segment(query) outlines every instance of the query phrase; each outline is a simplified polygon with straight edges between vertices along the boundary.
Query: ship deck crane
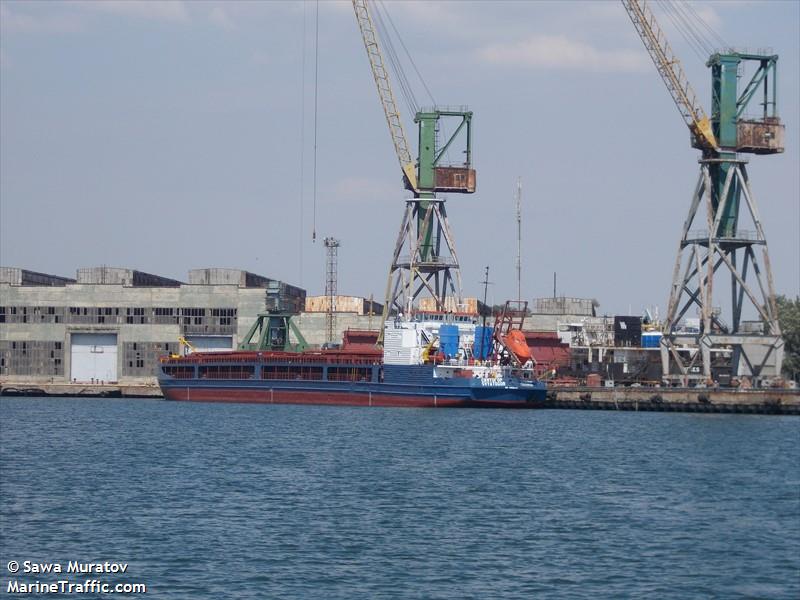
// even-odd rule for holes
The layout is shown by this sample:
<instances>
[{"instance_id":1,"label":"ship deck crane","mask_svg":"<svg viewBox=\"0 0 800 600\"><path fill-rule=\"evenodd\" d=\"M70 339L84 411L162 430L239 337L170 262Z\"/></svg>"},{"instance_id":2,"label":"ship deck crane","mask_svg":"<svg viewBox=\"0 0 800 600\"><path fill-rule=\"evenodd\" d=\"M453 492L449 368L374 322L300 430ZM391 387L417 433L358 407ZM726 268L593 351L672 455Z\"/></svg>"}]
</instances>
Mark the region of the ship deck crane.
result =
<instances>
[{"instance_id":1,"label":"ship deck crane","mask_svg":"<svg viewBox=\"0 0 800 600\"><path fill-rule=\"evenodd\" d=\"M783 343L777 312L766 238L751 190L745 160L737 153L774 154L783 152L784 127L778 118L776 76L777 55L742 53L731 51L713 53L705 65L711 69L712 98L710 118L706 116L660 26L644 0L621 0L623 5L692 135L692 146L702 150L701 171L680 238L661 346L663 378L666 383L683 385L717 380L720 375L746 379L757 385L779 377L783 358ZM721 280L719 269L730 273L729 320L723 319L721 309L714 304L715 278ZM680 321L693 305L701 316L699 333L680 328ZM755 71L740 95L738 89L743 63L757 63ZM747 110L760 91L761 115L748 119ZM720 366L719 356L729 356L729 360ZM688 345L701 351L683 352ZM693 230L696 219L704 229ZM761 246L759 262L756 249ZM754 230L744 230L748 223Z\"/></svg>"},{"instance_id":2,"label":"ship deck crane","mask_svg":"<svg viewBox=\"0 0 800 600\"><path fill-rule=\"evenodd\" d=\"M187 339L183 336L179 336L178 339L179 345L182 350L180 354L176 354L172 356L178 356L196 352L198 351L196 347Z\"/></svg>"},{"instance_id":3,"label":"ship deck crane","mask_svg":"<svg viewBox=\"0 0 800 600\"><path fill-rule=\"evenodd\" d=\"M453 235L448 222L444 198L437 197L436 192L471 193L475 192L475 171L472 167L472 113L464 108L452 109L431 108L417 111L414 120L418 127L418 151L416 161L412 158L381 47L379 36L371 12L371 0L351 0L394 147L403 175L405 188L413 193L413 198L406 200L406 208L397 239L388 278L384 305L383 322L391 312L412 313L415 301L424 292L435 299L438 310L452 309L462 302L461 278ZM445 164L445 157L456 139L463 140L464 161L459 164ZM453 134L441 141L443 120L457 121Z\"/></svg>"}]
</instances>

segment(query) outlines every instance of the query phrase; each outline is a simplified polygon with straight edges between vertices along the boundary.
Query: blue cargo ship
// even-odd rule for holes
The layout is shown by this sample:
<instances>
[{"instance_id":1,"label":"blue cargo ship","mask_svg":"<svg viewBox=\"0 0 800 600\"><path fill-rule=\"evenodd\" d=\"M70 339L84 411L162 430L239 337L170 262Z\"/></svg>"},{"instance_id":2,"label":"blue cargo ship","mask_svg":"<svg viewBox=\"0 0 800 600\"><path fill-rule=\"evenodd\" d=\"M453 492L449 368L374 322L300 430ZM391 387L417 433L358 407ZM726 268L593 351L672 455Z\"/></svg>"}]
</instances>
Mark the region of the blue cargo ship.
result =
<instances>
[{"instance_id":1,"label":"blue cargo ship","mask_svg":"<svg viewBox=\"0 0 800 600\"><path fill-rule=\"evenodd\" d=\"M196 352L182 357L161 358L159 383L166 399L183 401L348 405L352 406L536 408L545 400L546 386L534 377L532 359L518 343L514 330L486 336L487 327L479 328L470 318L448 323L423 317L414 319L396 319L385 322L383 348L351 348L312 350L297 352L271 351Z\"/></svg>"}]
</instances>

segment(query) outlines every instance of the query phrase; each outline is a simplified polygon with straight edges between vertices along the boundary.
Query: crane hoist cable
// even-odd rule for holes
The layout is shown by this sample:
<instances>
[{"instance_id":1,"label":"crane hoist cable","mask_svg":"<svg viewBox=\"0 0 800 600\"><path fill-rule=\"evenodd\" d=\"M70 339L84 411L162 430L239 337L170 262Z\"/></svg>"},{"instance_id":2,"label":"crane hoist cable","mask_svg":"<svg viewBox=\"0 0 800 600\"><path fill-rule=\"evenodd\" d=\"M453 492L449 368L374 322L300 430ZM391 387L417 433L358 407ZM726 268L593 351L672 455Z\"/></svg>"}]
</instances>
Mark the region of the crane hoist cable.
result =
<instances>
[{"instance_id":1,"label":"crane hoist cable","mask_svg":"<svg viewBox=\"0 0 800 600\"><path fill-rule=\"evenodd\" d=\"M706 56L710 55L710 51L692 30L687 25L682 16L678 13L673 5L663 0L658 0L662 7L664 15L671 21L677 31L684 39L700 61L704 61Z\"/></svg>"},{"instance_id":2,"label":"crane hoist cable","mask_svg":"<svg viewBox=\"0 0 800 600\"><path fill-rule=\"evenodd\" d=\"M699 144L705 150L716 150L718 145L709 119L701 105L683 70L680 61L672 50L664 33L646 2L639 0L621 0L622 3L682 117Z\"/></svg>"},{"instance_id":3,"label":"crane hoist cable","mask_svg":"<svg viewBox=\"0 0 800 600\"><path fill-rule=\"evenodd\" d=\"M657 0L664 13L671 20L682 36L697 54L699 59L703 62L718 49L728 48L728 44L688 2L677 2L673 0Z\"/></svg>"},{"instance_id":4,"label":"crane hoist cable","mask_svg":"<svg viewBox=\"0 0 800 600\"><path fill-rule=\"evenodd\" d=\"M408 62L412 67L432 106L437 106L436 101L393 20L390 13L382 0L376 0L374 4L376 17L376 24L379 34L384 42L393 70L401 84L401 91L404 91L404 97L406 101L406 108L415 113L419 112L419 105L404 69L393 41L393 37L397 39L403 51ZM445 139L450 137L444 122L438 122L436 127L441 127ZM445 149L445 156L450 160L449 149ZM391 32L386 26L386 21L391 27Z\"/></svg>"},{"instance_id":5,"label":"crane hoist cable","mask_svg":"<svg viewBox=\"0 0 800 600\"><path fill-rule=\"evenodd\" d=\"M382 0L375 0L375 21L379 36L383 40L392 70L400 84L401 92L406 103L406 109L415 114L420 111L420 106L405 70L394 40L395 37L405 55L405 59L410 63L432 106L437 106L436 101L393 20L389 11ZM449 138L445 122L437 122L437 128L441 126L443 137ZM449 149L445 149L445 156L450 160ZM387 22L391 29L387 27Z\"/></svg>"},{"instance_id":6,"label":"crane hoist cable","mask_svg":"<svg viewBox=\"0 0 800 600\"><path fill-rule=\"evenodd\" d=\"M394 23L391 15L385 7L382 0L377 0L383 9L394 33L401 45L409 62L412 66L429 99L433 106L437 104L425 80L417 67L417 66L403 39Z\"/></svg>"},{"instance_id":7,"label":"crane hoist cable","mask_svg":"<svg viewBox=\"0 0 800 600\"><path fill-rule=\"evenodd\" d=\"M399 56L392 39L391 33L384 21L383 12L386 12L388 20L388 13L381 3L374 3L375 9L374 13L376 29L379 37L382 41L384 50L396 80L399 84L401 93L406 103L406 107L410 112L415 113L419 111L419 105L414 94L413 87L410 83L403 67Z\"/></svg>"},{"instance_id":8,"label":"crane hoist cable","mask_svg":"<svg viewBox=\"0 0 800 600\"><path fill-rule=\"evenodd\" d=\"M299 208L299 276L300 285L303 286L303 248L304 226L304 190L305 168L305 94L306 72L306 4L304 1L303 6L303 20L301 50L301 83L300 106L301 118L300 151L300 171L299 175L300 179L299 186L300 193Z\"/></svg>"},{"instance_id":9,"label":"crane hoist cable","mask_svg":"<svg viewBox=\"0 0 800 600\"><path fill-rule=\"evenodd\" d=\"M319 47L319 0L316 0L315 30L315 69L314 92L314 134L313 157L313 213L312 236L312 243L316 242L316 215L317 193L317 151L318 129L318 93Z\"/></svg>"},{"instance_id":10,"label":"crane hoist cable","mask_svg":"<svg viewBox=\"0 0 800 600\"><path fill-rule=\"evenodd\" d=\"M708 22L699 14L695 10L688 2L685 6L693 16L695 21L701 25L708 32L720 49L726 49L730 47L726 40L720 36L718 32L712 28Z\"/></svg>"},{"instance_id":11,"label":"crane hoist cable","mask_svg":"<svg viewBox=\"0 0 800 600\"><path fill-rule=\"evenodd\" d=\"M715 50L715 46L719 48L727 45L723 39L716 32L688 2L680 2L673 0L669 0L669 3L685 24L686 27L695 38L699 40L707 55L713 54Z\"/></svg>"},{"instance_id":12,"label":"crane hoist cable","mask_svg":"<svg viewBox=\"0 0 800 600\"><path fill-rule=\"evenodd\" d=\"M417 193L417 183L416 164L410 153L402 122L382 54L376 29L366 0L351 0L370 64L373 76L385 115L396 154L406 181L406 187Z\"/></svg>"}]
</instances>

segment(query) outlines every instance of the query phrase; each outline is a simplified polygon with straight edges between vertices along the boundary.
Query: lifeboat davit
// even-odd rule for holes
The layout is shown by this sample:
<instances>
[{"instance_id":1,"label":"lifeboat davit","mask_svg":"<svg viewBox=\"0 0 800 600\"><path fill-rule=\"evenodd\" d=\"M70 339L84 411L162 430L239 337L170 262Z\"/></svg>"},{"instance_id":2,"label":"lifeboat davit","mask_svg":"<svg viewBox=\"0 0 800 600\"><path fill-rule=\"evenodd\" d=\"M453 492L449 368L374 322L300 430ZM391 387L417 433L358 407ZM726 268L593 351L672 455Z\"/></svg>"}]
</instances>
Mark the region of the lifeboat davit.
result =
<instances>
[{"instance_id":1,"label":"lifeboat davit","mask_svg":"<svg viewBox=\"0 0 800 600\"><path fill-rule=\"evenodd\" d=\"M524 335L521 330L510 330L506 335L503 340L505 346L518 360L523 365L534 358L533 357Z\"/></svg>"}]
</instances>

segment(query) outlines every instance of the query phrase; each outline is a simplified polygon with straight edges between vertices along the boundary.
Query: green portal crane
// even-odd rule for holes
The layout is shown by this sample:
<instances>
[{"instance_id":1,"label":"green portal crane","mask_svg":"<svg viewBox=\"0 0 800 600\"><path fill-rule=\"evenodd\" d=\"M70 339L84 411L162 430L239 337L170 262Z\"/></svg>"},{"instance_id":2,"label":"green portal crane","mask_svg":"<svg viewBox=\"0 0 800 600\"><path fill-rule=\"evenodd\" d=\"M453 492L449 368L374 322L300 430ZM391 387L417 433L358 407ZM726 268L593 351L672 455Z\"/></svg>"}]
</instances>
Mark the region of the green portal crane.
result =
<instances>
[{"instance_id":1,"label":"green portal crane","mask_svg":"<svg viewBox=\"0 0 800 600\"><path fill-rule=\"evenodd\" d=\"M302 352L308 348L308 343L292 319L293 313L275 311L258 314L256 320L238 347L239 350L262 351Z\"/></svg>"},{"instance_id":2,"label":"green portal crane","mask_svg":"<svg viewBox=\"0 0 800 600\"><path fill-rule=\"evenodd\" d=\"M718 147L708 153L707 158L717 158L718 162L710 163L712 205L715 213L724 205L717 230L717 236L733 237L736 233L738 221L741 195L741 182L735 177L726 193L725 186L729 173L734 167L737 153L769 154L782 153L784 128L777 115L776 91L777 87L776 67L778 56L738 53L712 55L707 63L712 73L712 111L711 121L714 134L719 141ZM757 62L758 67L740 95L738 92L739 74L744 62ZM747 110L756 98L758 89L763 90L760 96L761 114L753 118L747 118Z\"/></svg>"},{"instance_id":3,"label":"green portal crane","mask_svg":"<svg viewBox=\"0 0 800 600\"><path fill-rule=\"evenodd\" d=\"M369 0L351 0L393 143L403 174L405 188L413 193L413 198L406 200L406 208L396 243L387 283L383 320L393 311L412 312L416 298L425 292L435 299L439 311L462 302L461 279L454 241L447 219L444 198L437 197L437 192L470 193L475 192L475 171L472 167L472 113L464 108L448 109L435 107L418 111L414 120L418 127L418 154L416 160L412 160L399 112L381 50L378 35L371 13ZM457 141L462 142L463 161L449 165L445 160ZM456 122L454 132L442 140L444 121Z\"/></svg>"},{"instance_id":4,"label":"green portal crane","mask_svg":"<svg viewBox=\"0 0 800 600\"><path fill-rule=\"evenodd\" d=\"M783 348L766 239L750 187L745 161L739 153L774 154L783 152L784 128L777 113L777 55L730 52L712 54L706 64L711 70L712 95L710 117L706 116L652 12L644 0L621 0L691 133L692 146L702 151L700 175L680 239L661 347L663 378L668 383L710 382L722 374L743 378L757 385L780 376ZM729 320L724 319L722 309L714 305L714 275L723 265L730 274ZM700 331L688 331L679 324L691 306L696 306L700 315ZM739 94L741 74L748 63L756 63L755 72ZM698 213L705 216L705 230L691 230ZM758 97L760 108L755 116L748 116L748 110ZM758 260L755 249L761 245L762 262ZM684 351L688 347L699 347L699 351ZM697 213L703 202L707 210ZM748 222L754 230L746 231ZM751 314L743 312L746 305Z\"/></svg>"}]
</instances>

